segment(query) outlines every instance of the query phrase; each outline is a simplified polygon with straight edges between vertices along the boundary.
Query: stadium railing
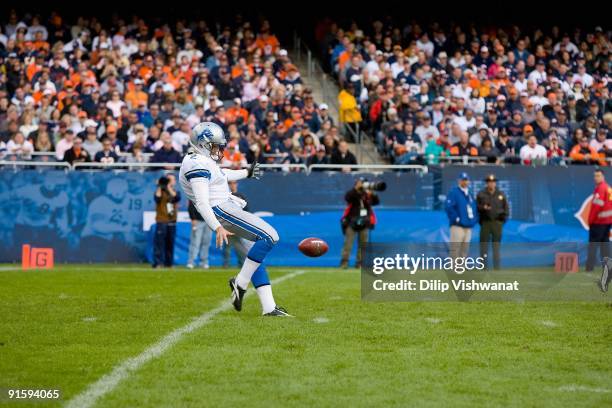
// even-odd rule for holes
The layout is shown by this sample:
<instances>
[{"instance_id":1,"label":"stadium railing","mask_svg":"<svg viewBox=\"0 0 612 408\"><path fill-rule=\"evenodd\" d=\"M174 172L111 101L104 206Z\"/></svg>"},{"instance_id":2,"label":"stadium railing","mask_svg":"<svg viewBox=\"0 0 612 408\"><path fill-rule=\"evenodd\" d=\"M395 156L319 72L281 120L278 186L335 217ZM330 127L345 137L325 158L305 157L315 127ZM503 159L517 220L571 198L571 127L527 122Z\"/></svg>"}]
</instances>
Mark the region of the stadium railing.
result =
<instances>
[{"instance_id":1,"label":"stadium railing","mask_svg":"<svg viewBox=\"0 0 612 408\"><path fill-rule=\"evenodd\" d=\"M128 163L124 162L110 163L86 162L80 162L78 163L74 163L71 168L75 170L79 169L86 170L98 170L123 169L143 171L149 169L170 169L168 168L176 169L180 168L181 163ZM304 171L309 170L305 164L260 164L261 168L266 169L274 169L278 170L289 171L293 169L304 170ZM65 164L70 167L66 162Z\"/></svg>"},{"instance_id":2,"label":"stadium railing","mask_svg":"<svg viewBox=\"0 0 612 408\"><path fill-rule=\"evenodd\" d=\"M381 171L390 170L394 171L403 170L415 170L419 171L423 173L428 173L428 167L424 165L406 165L408 164L400 165L375 164L347 165L327 164L315 164L308 166L309 173L314 169L320 169L332 171L336 171L346 169L361 171L373 170L383 172Z\"/></svg>"},{"instance_id":3,"label":"stadium railing","mask_svg":"<svg viewBox=\"0 0 612 408\"><path fill-rule=\"evenodd\" d=\"M69 163L65 162L61 162L51 161L47 162L43 161L34 161L12 160L0 160L0 168L8 168L12 167L16 170L22 166L29 167L56 167L63 168L69 170L73 168Z\"/></svg>"},{"instance_id":4,"label":"stadium railing","mask_svg":"<svg viewBox=\"0 0 612 408\"><path fill-rule=\"evenodd\" d=\"M151 163L147 162L143 163L133 163L121 162L111 163L89 162L79 162L72 165L72 169L84 169L88 170L105 169L121 169L123 168L132 169L136 168L138 170L143 171L147 169L166 168L172 168L177 169L181 167L181 163Z\"/></svg>"}]
</instances>

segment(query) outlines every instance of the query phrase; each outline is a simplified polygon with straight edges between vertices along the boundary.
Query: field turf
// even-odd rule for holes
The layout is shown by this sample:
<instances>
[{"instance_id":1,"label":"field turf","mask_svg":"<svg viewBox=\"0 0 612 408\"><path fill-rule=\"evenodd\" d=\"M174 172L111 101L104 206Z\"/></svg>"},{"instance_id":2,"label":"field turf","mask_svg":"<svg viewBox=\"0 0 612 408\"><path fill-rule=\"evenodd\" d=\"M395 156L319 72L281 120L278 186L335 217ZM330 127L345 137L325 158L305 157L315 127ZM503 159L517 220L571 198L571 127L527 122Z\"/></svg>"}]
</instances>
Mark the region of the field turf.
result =
<instances>
[{"instance_id":1,"label":"field turf","mask_svg":"<svg viewBox=\"0 0 612 408\"><path fill-rule=\"evenodd\" d=\"M289 277L273 287L277 302L297 317L293 318L262 318L256 294L248 296L241 314L229 309L227 279L236 270L153 270L139 265L58 266L52 271L0 270L0 389L61 389L61 402L10 402L1 395L0 406L61 406L69 404L102 407L207 407L230 406L264 407L321 406L436 406L597 407L612 406L612 303L543 302L511 303L463 303L453 302L373 303L361 301L359 271L316 268L271 268L271 278ZM199 318L197 327L166 336Z\"/></svg>"}]
</instances>

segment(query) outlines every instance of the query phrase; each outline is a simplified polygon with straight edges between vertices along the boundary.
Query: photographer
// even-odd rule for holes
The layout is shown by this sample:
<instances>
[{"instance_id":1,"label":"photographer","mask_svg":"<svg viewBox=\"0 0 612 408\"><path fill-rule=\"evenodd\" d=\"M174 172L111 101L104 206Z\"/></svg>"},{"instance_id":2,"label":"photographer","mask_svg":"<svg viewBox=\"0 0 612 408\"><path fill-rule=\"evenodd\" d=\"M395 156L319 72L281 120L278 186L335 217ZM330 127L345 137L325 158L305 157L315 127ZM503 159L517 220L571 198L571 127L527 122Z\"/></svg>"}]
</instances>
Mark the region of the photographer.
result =
<instances>
[{"instance_id":1,"label":"photographer","mask_svg":"<svg viewBox=\"0 0 612 408\"><path fill-rule=\"evenodd\" d=\"M341 220L342 229L345 237L341 258L341 268L348 268L349 257L355 240L355 235L358 234L359 247L357 253L356 267L360 269L362 261L362 251L368 241L368 231L374 228L376 222L376 218L372 206L379 205L379 199L377 195L374 191L384 191L386 187L385 182L369 182L363 178L359 178L352 189L346 193L345 199L348 204Z\"/></svg>"},{"instance_id":2,"label":"photographer","mask_svg":"<svg viewBox=\"0 0 612 408\"><path fill-rule=\"evenodd\" d=\"M175 189L176 183L176 177L172 174L168 174L159 178L154 196L154 200L156 204L156 229L154 241L154 258L153 267L155 268L161 265L172 268L173 262L178 204L180 201L180 193Z\"/></svg>"}]
</instances>

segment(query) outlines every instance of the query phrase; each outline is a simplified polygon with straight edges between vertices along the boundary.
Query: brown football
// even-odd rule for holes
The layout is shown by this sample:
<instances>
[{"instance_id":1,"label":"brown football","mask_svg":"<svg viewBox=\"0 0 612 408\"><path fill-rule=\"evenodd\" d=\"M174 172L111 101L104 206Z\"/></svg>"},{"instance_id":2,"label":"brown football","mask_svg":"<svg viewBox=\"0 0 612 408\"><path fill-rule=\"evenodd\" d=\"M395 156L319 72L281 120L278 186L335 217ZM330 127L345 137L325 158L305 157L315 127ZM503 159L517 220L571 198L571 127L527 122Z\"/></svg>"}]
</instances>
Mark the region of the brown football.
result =
<instances>
[{"instance_id":1,"label":"brown football","mask_svg":"<svg viewBox=\"0 0 612 408\"><path fill-rule=\"evenodd\" d=\"M328 251L329 247L327 243L323 239L313 237L309 237L301 241L298 246L299 250L305 255L311 257L318 257L324 254Z\"/></svg>"}]
</instances>

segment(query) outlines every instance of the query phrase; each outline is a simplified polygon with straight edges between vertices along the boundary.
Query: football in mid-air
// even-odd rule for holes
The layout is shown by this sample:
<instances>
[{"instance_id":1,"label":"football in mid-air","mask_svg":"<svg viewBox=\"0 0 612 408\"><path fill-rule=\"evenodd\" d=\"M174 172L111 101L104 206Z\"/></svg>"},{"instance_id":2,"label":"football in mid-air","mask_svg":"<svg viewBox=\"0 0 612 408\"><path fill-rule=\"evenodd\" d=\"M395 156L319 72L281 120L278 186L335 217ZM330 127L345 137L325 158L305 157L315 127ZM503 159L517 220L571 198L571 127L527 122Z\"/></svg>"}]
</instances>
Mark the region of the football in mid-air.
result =
<instances>
[{"instance_id":1,"label":"football in mid-air","mask_svg":"<svg viewBox=\"0 0 612 408\"><path fill-rule=\"evenodd\" d=\"M329 247L327 243L323 240L319 238L311 237L303 240L299 243L298 247L301 252L305 255L311 257L318 257L324 254L328 251Z\"/></svg>"}]
</instances>

